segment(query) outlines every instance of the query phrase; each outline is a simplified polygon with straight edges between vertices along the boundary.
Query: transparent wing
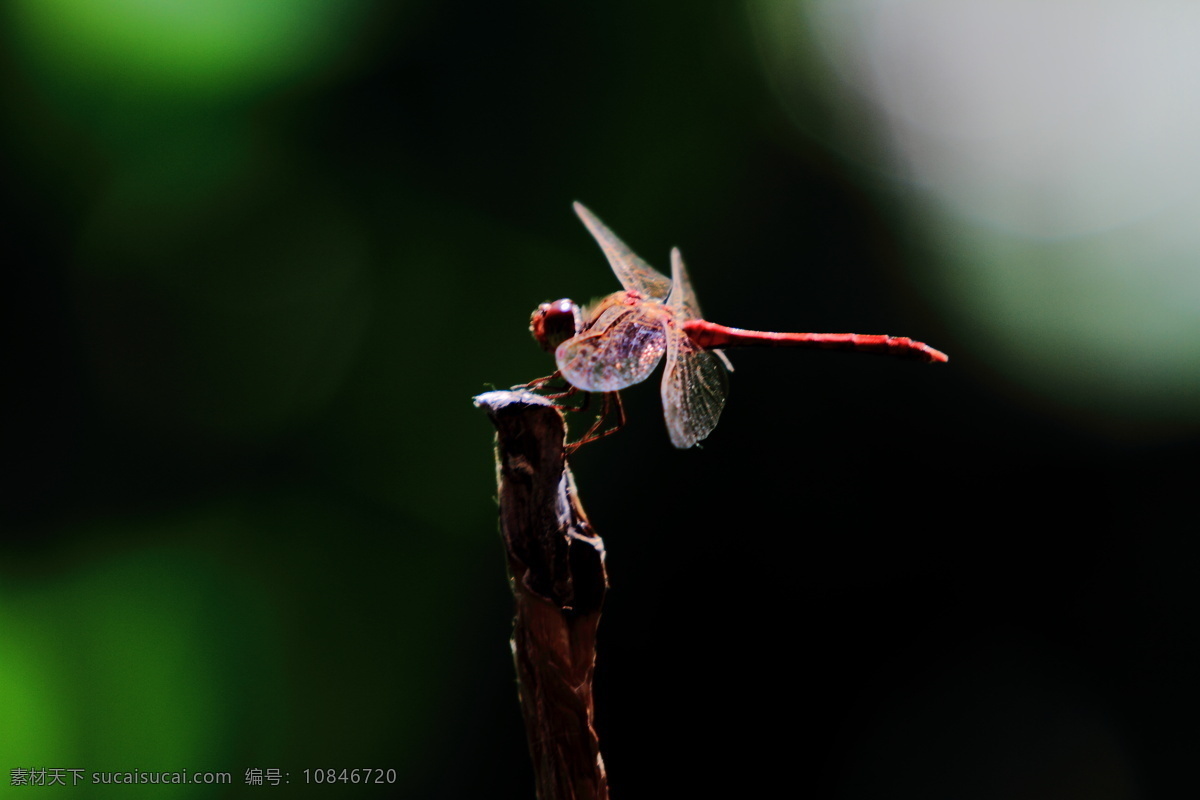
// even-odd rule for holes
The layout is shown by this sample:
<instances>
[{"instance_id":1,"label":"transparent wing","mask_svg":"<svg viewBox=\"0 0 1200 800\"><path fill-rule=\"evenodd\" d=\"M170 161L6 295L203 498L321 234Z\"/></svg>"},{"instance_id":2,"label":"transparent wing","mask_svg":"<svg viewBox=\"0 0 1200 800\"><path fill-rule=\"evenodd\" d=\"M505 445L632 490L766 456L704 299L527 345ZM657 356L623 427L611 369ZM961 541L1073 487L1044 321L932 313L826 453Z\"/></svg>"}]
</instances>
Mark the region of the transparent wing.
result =
<instances>
[{"instance_id":1,"label":"transparent wing","mask_svg":"<svg viewBox=\"0 0 1200 800\"><path fill-rule=\"evenodd\" d=\"M683 319L702 319L702 315L688 274L678 247L671 250L672 276L672 290L666 302L668 306L682 311ZM727 370L731 372L735 369L723 351L718 348L711 351L722 363Z\"/></svg>"},{"instance_id":2,"label":"transparent wing","mask_svg":"<svg viewBox=\"0 0 1200 800\"><path fill-rule=\"evenodd\" d=\"M628 291L635 291L645 298L659 302L664 302L671 290L671 280L656 270L640 258L594 215L580 203L574 202L574 210L598 243L623 287Z\"/></svg>"},{"instance_id":3,"label":"transparent wing","mask_svg":"<svg viewBox=\"0 0 1200 800\"><path fill-rule=\"evenodd\" d=\"M672 443L679 448L688 448L709 435L716 426L724 406L727 394L727 372L717 353L702 350L677 327L673 326L667 344L666 363L662 386L662 398L666 423Z\"/></svg>"},{"instance_id":4,"label":"transparent wing","mask_svg":"<svg viewBox=\"0 0 1200 800\"><path fill-rule=\"evenodd\" d=\"M669 306L683 310L684 319L701 319L702 317L696 297L678 247L671 250L672 277L670 293L665 302Z\"/></svg>"},{"instance_id":5,"label":"transparent wing","mask_svg":"<svg viewBox=\"0 0 1200 800\"><path fill-rule=\"evenodd\" d=\"M602 392L617 391L645 380L655 369L665 352L667 314L653 313L641 306L618 305L607 308L585 332L562 343L555 352L557 365L562 374L572 385L587 391Z\"/></svg>"},{"instance_id":6,"label":"transparent wing","mask_svg":"<svg viewBox=\"0 0 1200 800\"><path fill-rule=\"evenodd\" d=\"M705 351L692 341L683 330L682 323L687 318L699 318L699 309L679 251L676 247L672 252L672 268L673 288L666 306L672 314L668 329L667 352L662 388L662 397L666 422L671 441L677 448L688 448L706 437L715 429L726 400L728 389L726 366L729 362L719 350Z\"/></svg>"}]
</instances>

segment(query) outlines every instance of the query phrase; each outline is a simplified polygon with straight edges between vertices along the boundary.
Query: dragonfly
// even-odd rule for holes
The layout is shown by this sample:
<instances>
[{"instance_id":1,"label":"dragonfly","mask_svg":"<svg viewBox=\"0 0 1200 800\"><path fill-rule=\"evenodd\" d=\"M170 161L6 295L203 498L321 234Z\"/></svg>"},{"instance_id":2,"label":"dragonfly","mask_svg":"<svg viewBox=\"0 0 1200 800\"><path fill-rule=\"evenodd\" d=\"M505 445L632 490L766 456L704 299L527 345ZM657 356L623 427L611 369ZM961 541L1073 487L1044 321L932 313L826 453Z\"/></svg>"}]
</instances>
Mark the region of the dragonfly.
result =
<instances>
[{"instance_id":1,"label":"dragonfly","mask_svg":"<svg viewBox=\"0 0 1200 800\"><path fill-rule=\"evenodd\" d=\"M671 277L665 276L640 258L586 207L576 201L574 210L601 248L623 288L583 310L568 298L541 304L531 316L530 331L543 349L554 354L558 372L528 385L536 389L561 376L571 387L559 397L578 391L604 394L606 411L574 447L612 433L625 422L618 392L648 379L660 362L665 361L661 390L666 426L673 446L685 450L711 435L725 406L728 389L727 373L734 370L722 348L766 346L842 349L886 354L934 363L949 361L947 355L923 343L906 337L844 333L778 333L733 328L704 320L678 247L671 250ZM616 428L596 433L613 400L621 413Z\"/></svg>"}]
</instances>

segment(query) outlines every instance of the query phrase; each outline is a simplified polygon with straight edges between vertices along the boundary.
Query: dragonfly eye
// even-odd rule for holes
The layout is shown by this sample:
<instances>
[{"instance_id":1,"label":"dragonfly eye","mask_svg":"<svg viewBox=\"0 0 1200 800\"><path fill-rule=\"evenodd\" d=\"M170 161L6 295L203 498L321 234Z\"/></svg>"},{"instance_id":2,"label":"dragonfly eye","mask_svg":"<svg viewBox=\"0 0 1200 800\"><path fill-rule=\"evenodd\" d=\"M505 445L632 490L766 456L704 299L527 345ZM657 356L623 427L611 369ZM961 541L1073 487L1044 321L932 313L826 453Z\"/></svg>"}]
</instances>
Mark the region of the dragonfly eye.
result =
<instances>
[{"instance_id":1,"label":"dragonfly eye","mask_svg":"<svg viewBox=\"0 0 1200 800\"><path fill-rule=\"evenodd\" d=\"M559 344L578 334L582 328L582 315L578 306L569 299L562 299L554 302L541 304L531 316L530 329L533 336L542 348L548 352L554 352Z\"/></svg>"}]
</instances>

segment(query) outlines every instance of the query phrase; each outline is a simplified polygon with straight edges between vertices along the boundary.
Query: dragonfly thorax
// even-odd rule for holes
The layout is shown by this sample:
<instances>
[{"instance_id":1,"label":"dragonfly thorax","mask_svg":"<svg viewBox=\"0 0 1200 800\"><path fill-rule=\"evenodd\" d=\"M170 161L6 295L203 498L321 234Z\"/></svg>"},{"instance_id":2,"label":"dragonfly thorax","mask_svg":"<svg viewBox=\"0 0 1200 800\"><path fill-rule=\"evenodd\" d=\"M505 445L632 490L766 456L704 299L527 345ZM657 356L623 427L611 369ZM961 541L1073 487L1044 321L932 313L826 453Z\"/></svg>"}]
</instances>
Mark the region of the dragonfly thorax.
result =
<instances>
[{"instance_id":1,"label":"dragonfly thorax","mask_svg":"<svg viewBox=\"0 0 1200 800\"><path fill-rule=\"evenodd\" d=\"M578 305L566 298L552 302L540 304L531 317L530 332L545 352L554 352L559 344L573 337L582 331L583 327L582 313Z\"/></svg>"}]
</instances>

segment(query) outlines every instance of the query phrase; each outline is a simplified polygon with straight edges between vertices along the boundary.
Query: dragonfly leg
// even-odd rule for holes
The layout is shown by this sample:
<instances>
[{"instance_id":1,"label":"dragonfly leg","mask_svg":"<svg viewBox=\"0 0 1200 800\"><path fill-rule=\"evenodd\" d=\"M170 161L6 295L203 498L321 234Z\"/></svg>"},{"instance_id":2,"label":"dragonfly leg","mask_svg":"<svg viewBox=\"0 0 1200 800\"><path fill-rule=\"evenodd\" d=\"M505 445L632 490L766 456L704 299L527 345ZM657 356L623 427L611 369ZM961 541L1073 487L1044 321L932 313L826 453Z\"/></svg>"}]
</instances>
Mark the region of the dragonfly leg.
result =
<instances>
[{"instance_id":1,"label":"dragonfly leg","mask_svg":"<svg viewBox=\"0 0 1200 800\"><path fill-rule=\"evenodd\" d=\"M523 390L536 391L544 387L552 381L562 379L561 371L556 371L550 375L538 378L524 384L521 384L510 387L511 391Z\"/></svg>"},{"instance_id":2,"label":"dragonfly leg","mask_svg":"<svg viewBox=\"0 0 1200 800\"><path fill-rule=\"evenodd\" d=\"M589 403L590 393L582 391L576 387L571 385L567 385L564 391L543 395L547 399L555 401L564 400L582 392L583 399L578 407L572 406L562 403L556 403L559 407L567 409L581 411L586 409Z\"/></svg>"},{"instance_id":3,"label":"dragonfly leg","mask_svg":"<svg viewBox=\"0 0 1200 800\"><path fill-rule=\"evenodd\" d=\"M584 391L570 384L562 377L561 372L557 371L551 375L536 379L525 384L512 387L513 390L524 390L540 392L546 389L552 389L549 393L541 394L545 399L553 401L555 406L565 411L586 412L590 407L592 393ZM605 392L600 412L585 434L577 441L567 444L567 454L572 453L583 445L600 439L615 433L625 425L626 419L624 407L619 392ZM601 429L612 414L615 406L618 421L607 429ZM563 401L576 395L581 395L581 399L576 406ZM562 390L550 385L555 381L562 381Z\"/></svg>"},{"instance_id":4,"label":"dragonfly leg","mask_svg":"<svg viewBox=\"0 0 1200 800\"><path fill-rule=\"evenodd\" d=\"M618 432L626 424L626 416L622 400L619 392L603 392L603 403L602 408L596 419L585 434L580 439L567 445L567 451L568 455L572 454L580 447ZM602 429L604 423L612 414L614 406L617 414L617 420L615 424L606 429ZM585 400L578 410L586 409L588 401L585 396Z\"/></svg>"},{"instance_id":5,"label":"dragonfly leg","mask_svg":"<svg viewBox=\"0 0 1200 800\"><path fill-rule=\"evenodd\" d=\"M611 432L614 433L625 426L627 419L622 399L619 392L613 392L612 394L615 400L618 416L618 422Z\"/></svg>"},{"instance_id":6,"label":"dragonfly leg","mask_svg":"<svg viewBox=\"0 0 1200 800\"><path fill-rule=\"evenodd\" d=\"M550 375L539 378L524 384L513 386L511 390L525 390L537 392L549 388L553 391L542 396L549 400L558 400L568 398L579 392L578 388L571 385L562 377L561 372L557 371ZM549 386L555 381L561 382L561 388Z\"/></svg>"}]
</instances>

